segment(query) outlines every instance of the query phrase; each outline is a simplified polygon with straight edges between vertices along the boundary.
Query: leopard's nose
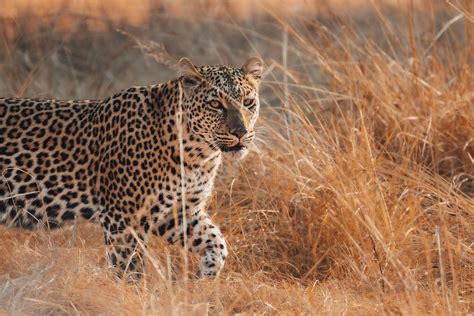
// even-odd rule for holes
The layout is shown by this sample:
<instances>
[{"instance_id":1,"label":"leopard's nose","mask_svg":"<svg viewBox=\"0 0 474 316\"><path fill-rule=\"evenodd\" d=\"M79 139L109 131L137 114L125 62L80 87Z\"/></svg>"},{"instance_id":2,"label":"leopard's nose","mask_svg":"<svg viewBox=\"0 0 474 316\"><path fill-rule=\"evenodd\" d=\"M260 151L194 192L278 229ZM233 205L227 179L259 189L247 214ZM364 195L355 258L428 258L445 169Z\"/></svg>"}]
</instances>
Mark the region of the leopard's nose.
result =
<instances>
[{"instance_id":1,"label":"leopard's nose","mask_svg":"<svg viewBox=\"0 0 474 316\"><path fill-rule=\"evenodd\" d=\"M248 130L243 126L239 126L239 127L234 128L230 130L230 133L235 136L240 140L243 136L247 134Z\"/></svg>"}]
</instances>

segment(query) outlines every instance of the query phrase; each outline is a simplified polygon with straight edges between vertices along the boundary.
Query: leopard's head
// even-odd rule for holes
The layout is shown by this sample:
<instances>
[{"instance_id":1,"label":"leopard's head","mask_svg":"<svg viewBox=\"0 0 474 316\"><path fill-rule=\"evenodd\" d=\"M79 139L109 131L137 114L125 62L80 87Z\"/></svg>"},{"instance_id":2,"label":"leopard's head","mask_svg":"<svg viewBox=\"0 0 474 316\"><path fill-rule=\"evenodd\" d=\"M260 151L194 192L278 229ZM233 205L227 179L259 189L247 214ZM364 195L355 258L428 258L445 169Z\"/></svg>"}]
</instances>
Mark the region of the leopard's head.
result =
<instances>
[{"instance_id":1,"label":"leopard's head","mask_svg":"<svg viewBox=\"0 0 474 316\"><path fill-rule=\"evenodd\" d=\"M186 124L190 132L208 144L212 149L231 154L234 158L240 158L246 155L248 146L252 141L255 135L254 126L258 116L260 106L258 92L263 66L263 61L257 57L252 57L240 68L229 67L220 65L195 67L189 59L183 57L179 62L179 80L182 91L182 101Z\"/></svg>"}]
</instances>

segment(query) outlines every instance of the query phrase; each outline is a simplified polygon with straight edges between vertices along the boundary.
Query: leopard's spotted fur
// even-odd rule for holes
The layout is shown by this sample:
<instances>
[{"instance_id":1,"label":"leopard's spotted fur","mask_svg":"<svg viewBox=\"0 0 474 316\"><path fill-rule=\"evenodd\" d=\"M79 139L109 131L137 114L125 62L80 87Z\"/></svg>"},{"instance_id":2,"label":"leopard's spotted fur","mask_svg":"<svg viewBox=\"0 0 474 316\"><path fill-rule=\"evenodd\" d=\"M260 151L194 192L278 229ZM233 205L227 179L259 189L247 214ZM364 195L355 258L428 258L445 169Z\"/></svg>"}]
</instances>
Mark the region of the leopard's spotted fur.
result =
<instances>
[{"instance_id":1,"label":"leopard's spotted fur","mask_svg":"<svg viewBox=\"0 0 474 316\"><path fill-rule=\"evenodd\" d=\"M90 101L67 101L0 98L0 222L10 226L30 228L56 228L76 218L95 219L102 225L108 250L109 263L130 276L140 276L143 267L142 252L136 237L146 244L151 232L172 243L186 244L190 251L202 253L202 260L199 274L213 277L222 269L227 253L226 243L218 227L214 225L204 209L213 188L213 182L224 151L236 157L243 154L254 136L254 125L259 111L258 88L263 62L255 57L248 60L242 68L219 66L196 67L185 57L179 63L180 75L178 79L157 85L130 88L104 100Z\"/></svg>"}]
</instances>

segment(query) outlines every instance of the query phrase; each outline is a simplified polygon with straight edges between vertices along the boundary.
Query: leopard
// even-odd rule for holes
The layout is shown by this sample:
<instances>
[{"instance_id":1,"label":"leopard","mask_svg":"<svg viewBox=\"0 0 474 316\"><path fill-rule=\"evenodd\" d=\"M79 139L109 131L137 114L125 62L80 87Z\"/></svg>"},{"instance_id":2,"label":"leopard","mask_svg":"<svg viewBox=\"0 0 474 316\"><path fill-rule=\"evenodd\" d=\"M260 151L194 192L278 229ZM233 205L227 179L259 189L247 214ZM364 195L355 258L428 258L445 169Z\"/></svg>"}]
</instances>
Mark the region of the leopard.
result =
<instances>
[{"instance_id":1,"label":"leopard","mask_svg":"<svg viewBox=\"0 0 474 316\"><path fill-rule=\"evenodd\" d=\"M218 276L222 270L228 253L228 246L218 225L214 223L206 208L214 188L215 179L221 164L239 160L246 156L255 136L255 126L260 110L259 89L264 61L259 57L251 57L240 67L221 65L195 66L189 58L184 57L176 63L177 77L163 83L127 88L105 99L87 100L45 100L30 98L0 98L0 223L12 229L50 230L67 226L80 220L101 224L105 243L107 267L121 277L136 281L144 276L145 254L150 238L155 235L171 245L176 244L186 251L201 256L195 277L212 278Z\"/></svg>"}]
</instances>

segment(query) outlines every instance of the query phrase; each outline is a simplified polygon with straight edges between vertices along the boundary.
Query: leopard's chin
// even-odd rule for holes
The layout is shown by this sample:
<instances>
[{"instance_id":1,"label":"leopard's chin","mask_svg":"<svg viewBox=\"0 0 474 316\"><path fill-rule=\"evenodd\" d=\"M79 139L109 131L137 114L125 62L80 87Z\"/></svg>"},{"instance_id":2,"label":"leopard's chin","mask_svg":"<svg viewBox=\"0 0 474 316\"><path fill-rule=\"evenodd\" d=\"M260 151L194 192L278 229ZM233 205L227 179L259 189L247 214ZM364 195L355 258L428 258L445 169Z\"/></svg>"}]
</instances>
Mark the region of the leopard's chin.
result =
<instances>
[{"instance_id":1,"label":"leopard's chin","mask_svg":"<svg viewBox=\"0 0 474 316\"><path fill-rule=\"evenodd\" d=\"M238 160L243 159L248 153L248 149L244 147L244 148L237 150L232 151L224 152L224 155L231 159Z\"/></svg>"}]
</instances>

